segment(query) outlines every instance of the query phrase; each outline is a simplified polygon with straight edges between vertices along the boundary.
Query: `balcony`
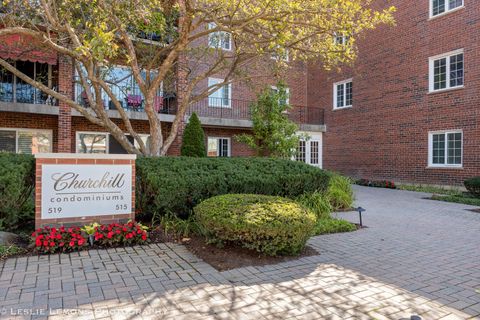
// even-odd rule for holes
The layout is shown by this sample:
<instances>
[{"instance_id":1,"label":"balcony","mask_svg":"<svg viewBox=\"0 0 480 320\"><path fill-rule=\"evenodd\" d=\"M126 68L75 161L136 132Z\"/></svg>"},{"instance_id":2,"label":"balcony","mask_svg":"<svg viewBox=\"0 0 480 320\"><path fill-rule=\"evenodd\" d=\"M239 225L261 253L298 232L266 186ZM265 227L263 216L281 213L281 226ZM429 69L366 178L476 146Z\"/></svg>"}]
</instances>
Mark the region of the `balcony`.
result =
<instances>
[{"instance_id":1,"label":"balcony","mask_svg":"<svg viewBox=\"0 0 480 320\"><path fill-rule=\"evenodd\" d=\"M203 124L209 125L220 126L223 124L226 126L252 127L250 106L252 101L236 99L214 98L209 97L191 105L187 113L189 115L195 112L201 119ZM302 106L293 106L293 108L286 113L291 120L298 124L306 131L324 131L324 110L319 108L314 108ZM176 104L175 99L165 102L161 113L172 114L176 114Z\"/></svg>"},{"instance_id":2,"label":"balcony","mask_svg":"<svg viewBox=\"0 0 480 320\"><path fill-rule=\"evenodd\" d=\"M195 111L205 126L222 127L251 128L252 124L250 108L251 101L236 99L212 98L206 98L191 105L187 112L187 117ZM28 85L16 85L15 90L4 83L0 85L0 110L7 111L46 114L58 114L58 109L50 106L57 106L57 101L38 90ZM325 131L323 109L300 106L295 106L286 113L291 120L298 124L303 131ZM161 93L155 100L155 109L161 116L163 122L173 122L177 109L177 101L175 93ZM122 107L132 120L147 120L144 108L144 99L139 95L125 95L118 98ZM104 98L104 107L111 118L120 118L119 114L112 102ZM77 98L77 102L85 107L88 107L87 99L80 94ZM72 110L72 116L82 116L79 112Z\"/></svg>"}]
</instances>

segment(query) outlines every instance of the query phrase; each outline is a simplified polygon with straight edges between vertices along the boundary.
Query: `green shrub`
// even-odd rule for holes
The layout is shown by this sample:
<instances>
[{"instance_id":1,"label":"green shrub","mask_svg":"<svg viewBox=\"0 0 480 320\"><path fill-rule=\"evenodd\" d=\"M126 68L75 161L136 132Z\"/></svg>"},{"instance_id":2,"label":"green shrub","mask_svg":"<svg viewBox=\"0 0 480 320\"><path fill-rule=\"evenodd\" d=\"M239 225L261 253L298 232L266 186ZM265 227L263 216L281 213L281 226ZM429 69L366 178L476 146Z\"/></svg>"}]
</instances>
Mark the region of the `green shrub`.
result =
<instances>
[{"instance_id":1,"label":"green shrub","mask_svg":"<svg viewBox=\"0 0 480 320\"><path fill-rule=\"evenodd\" d=\"M331 175L327 192L327 196L333 209L334 210L338 210L347 209L351 208L354 200L353 190L351 185L352 181L348 178L335 173L331 173Z\"/></svg>"},{"instance_id":2,"label":"green shrub","mask_svg":"<svg viewBox=\"0 0 480 320\"><path fill-rule=\"evenodd\" d=\"M356 230L356 226L348 221L339 219L322 219L318 220L315 226L314 233L316 235L328 234L344 232L351 232Z\"/></svg>"},{"instance_id":3,"label":"green shrub","mask_svg":"<svg viewBox=\"0 0 480 320\"><path fill-rule=\"evenodd\" d=\"M137 208L139 212L152 214L157 213L164 214L171 212L178 214L185 214L202 201L213 196L232 193L237 194L242 193L272 195L291 198L295 198L304 193L318 191L325 192L328 186L329 176L325 171L303 163L288 160L265 158L197 158L175 157L158 157L156 158L141 158L136 161L137 183ZM149 219L152 217L143 215L142 219Z\"/></svg>"},{"instance_id":4,"label":"green shrub","mask_svg":"<svg viewBox=\"0 0 480 320\"><path fill-rule=\"evenodd\" d=\"M205 139L204 132L201 126L201 123L196 113L193 113L190 118L188 123L185 128L183 138L181 149L181 155L191 157L206 157L206 152Z\"/></svg>"},{"instance_id":5,"label":"green shrub","mask_svg":"<svg viewBox=\"0 0 480 320\"><path fill-rule=\"evenodd\" d=\"M0 153L0 231L10 231L14 232L20 229L32 224L34 220L34 201L33 197L34 183L34 160L33 156L29 155L6 153Z\"/></svg>"},{"instance_id":6,"label":"green shrub","mask_svg":"<svg viewBox=\"0 0 480 320\"><path fill-rule=\"evenodd\" d=\"M480 197L480 177L473 177L475 178L471 178L464 181L464 184L466 188L470 193L476 197Z\"/></svg>"},{"instance_id":7,"label":"green shrub","mask_svg":"<svg viewBox=\"0 0 480 320\"><path fill-rule=\"evenodd\" d=\"M315 215L316 213L317 219L327 219L331 218L331 213L333 210L332 206L329 201L328 197L323 193L316 191L312 193L303 194L295 200L301 204L312 211Z\"/></svg>"},{"instance_id":8,"label":"green shrub","mask_svg":"<svg viewBox=\"0 0 480 320\"><path fill-rule=\"evenodd\" d=\"M228 242L269 255L294 255L301 252L312 233L317 218L312 212L295 202L285 198L261 195L241 194L231 194L209 198L194 208L196 218L204 234L210 242L221 244Z\"/></svg>"},{"instance_id":9,"label":"green shrub","mask_svg":"<svg viewBox=\"0 0 480 320\"><path fill-rule=\"evenodd\" d=\"M187 238L194 234L198 234L200 233L198 224L195 220L193 214L187 218L183 219L172 213L167 214L162 216L159 223L166 236L167 235L171 235L175 238ZM156 225L153 221L151 225Z\"/></svg>"}]
</instances>

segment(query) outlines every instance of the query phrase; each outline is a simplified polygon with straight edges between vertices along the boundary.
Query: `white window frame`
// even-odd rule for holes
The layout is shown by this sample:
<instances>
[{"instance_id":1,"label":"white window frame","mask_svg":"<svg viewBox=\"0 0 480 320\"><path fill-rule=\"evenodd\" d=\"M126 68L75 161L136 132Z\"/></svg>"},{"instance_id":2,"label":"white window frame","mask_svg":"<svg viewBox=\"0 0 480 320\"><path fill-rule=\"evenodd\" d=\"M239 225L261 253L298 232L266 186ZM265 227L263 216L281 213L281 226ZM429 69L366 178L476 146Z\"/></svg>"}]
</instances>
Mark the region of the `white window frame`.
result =
<instances>
[{"instance_id":1,"label":"white window frame","mask_svg":"<svg viewBox=\"0 0 480 320\"><path fill-rule=\"evenodd\" d=\"M302 138L299 140L305 142L305 163L319 168L323 168L323 143L322 138L323 140L323 135L316 132L297 132ZM318 142L318 163L314 164L312 162L312 142ZM291 159L297 162L297 154ZM299 161L302 162L304 161Z\"/></svg>"},{"instance_id":2,"label":"white window frame","mask_svg":"<svg viewBox=\"0 0 480 320\"><path fill-rule=\"evenodd\" d=\"M228 156L226 157L231 157L231 138L229 137L223 137L211 136L207 136L207 157L208 155L208 143L210 139L216 139L217 141L217 145L218 147L218 143L219 139L224 139L228 141ZM216 157L221 157L218 154L219 150L217 150L217 154Z\"/></svg>"},{"instance_id":3,"label":"white window frame","mask_svg":"<svg viewBox=\"0 0 480 320\"><path fill-rule=\"evenodd\" d=\"M103 132L87 131L76 131L75 138L75 142L76 150L75 148L77 155L79 152L80 154L78 144L79 146L79 135L82 134L105 135L106 135L105 144L106 142L106 153L104 154L109 154L109 135L111 135L107 132Z\"/></svg>"},{"instance_id":4,"label":"white window frame","mask_svg":"<svg viewBox=\"0 0 480 320\"><path fill-rule=\"evenodd\" d=\"M433 168L463 168L464 154L463 155L464 147L464 137L463 130L459 129L451 130L430 131L428 134L428 167ZM448 164L448 134L455 134L460 132L462 136L461 153L461 164ZM445 164L433 164L433 135L445 134Z\"/></svg>"},{"instance_id":5,"label":"white window frame","mask_svg":"<svg viewBox=\"0 0 480 320\"><path fill-rule=\"evenodd\" d=\"M224 31L215 31L217 32L210 33L208 36L208 46L211 48L216 49L220 49L224 51L232 51L232 34L228 32ZM222 39L222 38L225 34L229 34L228 48L224 47L222 44L223 41L219 41L221 42L216 46L212 45L211 42L212 44L211 38L215 36L216 37L218 37L218 39ZM214 23L210 23L206 26L209 30L215 28L216 28L216 24Z\"/></svg>"},{"instance_id":6,"label":"white window frame","mask_svg":"<svg viewBox=\"0 0 480 320\"><path fill-rule=\"evenodd\" d=\"M459 89L464 88L465 84L465 57L464 48L442 54L434 56L429 58L429 93L433 93L451 90ZM450 61L451 57L459 54L463 54L463 84L458 86L450 87ZM434 90L434 65L435 61L439 60L445 58L446 58L446 88L438 89Z\"/></svg>"},{"instance_id":7,"label":"white window frame","mask_svg":"<svg viewBox=\"0 0 480 320\"><path fill-rule=\"evenodd\" d=\"M290 88L288 87L286 87L284 88L287 96L286 103L288 106L290 103ZM272 91L273 90L277 92L278 92L278 87L273 85L271 87Z\"/></svg>"},{"instance_id":8,"label":"white window frame","mask_svg":"<svg viewBox=\"0 0 480 320\"><path fill-rule=\"evenodd\" d=\"M353 78L349 78L351 79L344 80L333 84L333 110L337 110L351 108L353 107L353 93L352 96L352 104L348 105L346 105L346 100L347 102L346 95L346 84L348 83L352 83L352 89L353 87ZM343 94L345 105L340 107L337 107L338 95L337 97L338 90L337 92L337 87L343 84L344 86L344 90Z\"/></svg>"},{"instance_id":9,"label":"white window frame","mask_svg":"<svg viewBox=\"0 0 480 320\"><path fill-rule=\"evenodd\" d=\"M110 150L109 149L111 134L107 132L84 131L76 131L75 138L75 153L79 153L78 143L79 141L79 135L82 134L87 134L102 135L100 134L106 135L106 153L104 154L110 154ZM147 134L138 134L140 138L141 137L147 137L148 139L149 135ZM134 144L138 149L138 144L136 140L134 140ZM127 133L125 133L125 135L130 135Z\"/></svg>"},{"instance_id":10,"label":"white window frame","mask_svg":"<svg viewBox=\"0 0 480 320\"><path fill-rule=\"evenodd\" d=\"M214 108L231 108L232 106L232 84L228 83L219 88L215 91L212 92L208 97L208 106ZM223 88L224 86L228 86L228 91L229 89L228 96L228 104L211 104L210 101L211 98L216 99L223 99L223 96L222 98L211 96L219 92L224 90ZM216 78L208 78L208 89L216 84L224 82L224 79Z\"/></svg>"},{"instance_id":11,"label":"white window frame","mask_svg":"<svg viewBox=\"0 0 480 320\"><path fill-rule=\"evenodd\" d=\"M50 140L50 148L49 152L52 152L53 148L53 131L48 129L40 129L20 128L12 128L2 127L1 126L0 131L15 131L15 136L16 134L15 141L15 153L18 153L18 149L19 145L18 142L19 136L19 132L33 132L31 133L38 132L43 133L48 135Z\"/></svg>"},{"instance_id":12,"label":"white window frame","mask_svg":"<svg viewBox=\"0 0 480 320\"><path fill-rule=\"evenodd\" d=\"M435 0L429 0L429 15L430 19L432 19L443 16L450 13L454 12L461 9L465 7L465 0L462 0L462 5L451 9L450 6L449 0L445 0L445 7L446 7L444 12L434 15L433 14L433 1Z\"/></svg>"}]
</instances>

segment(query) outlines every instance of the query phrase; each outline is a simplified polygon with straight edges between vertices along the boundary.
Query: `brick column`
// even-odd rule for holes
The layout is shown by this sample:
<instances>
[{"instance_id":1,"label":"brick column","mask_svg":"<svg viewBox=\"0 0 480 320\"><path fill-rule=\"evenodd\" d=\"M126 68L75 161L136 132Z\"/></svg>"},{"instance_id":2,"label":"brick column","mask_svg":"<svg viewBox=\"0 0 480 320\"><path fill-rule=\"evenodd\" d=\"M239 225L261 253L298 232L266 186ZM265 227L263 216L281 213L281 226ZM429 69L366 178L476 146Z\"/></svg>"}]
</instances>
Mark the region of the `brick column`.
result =
<instances>
[{"instance_id":1,"label":"brick column","mask_svg":"<svg viewBox=\"0 0 480 320\"><path fill-rule=\"evenodd\" d=\"M177 106L180 106L184 101L188 78L188 60L185 54L181 53L178 58L177 63L176 72L176 92ZM179 156L182 142L184 129L186 124L185 118L187 117L189 113L188 108L184 119L180 123L176 139L175 140L168 151L168 155L175 156Z\"/></svg>"},{"instance_id":2,"label":"brick column","mask_svg":"<svg viewBox=\"0 0 480 320\"><path fill-rule=\"evenodd\" d=\"M72 124L71 107L62 102L59 102L58 129L58 137L57 152L62 153L72 153ZM58 86L59 92L73 98L73 66L71 58L64 56L59 56L59 73Z\"/></svg>"}]
</instances>

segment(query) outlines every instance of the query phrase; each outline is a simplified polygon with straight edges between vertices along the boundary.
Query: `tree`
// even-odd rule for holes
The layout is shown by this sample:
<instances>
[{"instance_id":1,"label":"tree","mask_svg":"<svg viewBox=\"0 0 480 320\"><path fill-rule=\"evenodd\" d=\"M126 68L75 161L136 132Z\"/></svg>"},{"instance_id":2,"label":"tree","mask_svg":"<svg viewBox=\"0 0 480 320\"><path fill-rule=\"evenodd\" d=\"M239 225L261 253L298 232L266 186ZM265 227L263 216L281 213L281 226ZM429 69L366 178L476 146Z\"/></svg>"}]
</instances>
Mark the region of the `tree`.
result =
<instances>
[{"instance_id":1,"label":"tree","mask_svg":"<svg viewBox=\"0 0 480 320\"><path fill-rule=\"evenodd\" d=\"M206 157L205 137L204 132L201 126L201 123L196 113L193 113L190 118L189 121L184 130L183 140L181 148L181 156L198 157Z\"/></svg>"},{"instance_id":2,"label":"tree","mask_svg":"<svg viewBox=\"0 0 480 320\"><path fill-rule=\"evenodd\" d=\"M269 88L265 89L259 96L257 101L251 106L251 110L253 126L253 134L243 134L235 137L237 141L247 144L251 148L255 150L259 156L268 156L282 158L291 158L296 152L301 137L297 134L299 126L288 118L287 113L292 107L288 103L288 95L283 84L279 84L276 91Z\"/></svg>"},{"instance_id":3,"label":"tree","mask_svg":"<svg viewBox=\"0 0 480 320\"><path fill-rule=\"evenodd\" d=\"M382 23L393 23L393 7L377 10L370 8L371 0L257 0L253 1L233 0L43 0L36 1L17 0L2 0L0 38L15 34L30 37L49 49L71 59L77 76L77 82L82 88L83 103L24 74L9 61L0 57L0 66L24 81L74 109L91 122L104 128L130 153L164 156L175 139L189 106L206 98L226 84L236 81L251 81L256 73L268 78L281 75L288 65L283 59L270 59L288 54L290 60L303 61L318 59L328 68L339 64L353 61L356 55L355 39ZM131 125L129 113L124 110L114 93L122 79L112 79L108 73L118 64L128 66L144 99L143 105L149 122L150 132L149 149ZM177 85L178 101L174 120L167 135L163 129L162 116L156 110L156 96L162 85ZM121 118L121 125L111 120L104 107L104 96L109 99ZM206 79L213 76L224 80L208 86L203 85ZM339 34L349 37L347 42L334 41ZM144 35L151 35L156 41L143 41ZM229 50L221 50L222 43L228 43ZM127 139L127 135L134 137L134 143Z\"/></svg>"}]
</instances>

